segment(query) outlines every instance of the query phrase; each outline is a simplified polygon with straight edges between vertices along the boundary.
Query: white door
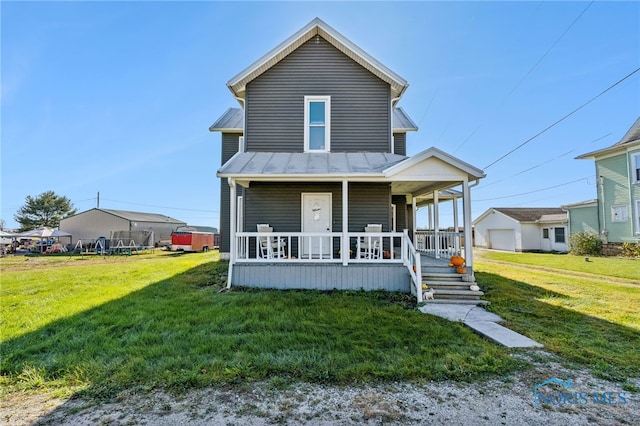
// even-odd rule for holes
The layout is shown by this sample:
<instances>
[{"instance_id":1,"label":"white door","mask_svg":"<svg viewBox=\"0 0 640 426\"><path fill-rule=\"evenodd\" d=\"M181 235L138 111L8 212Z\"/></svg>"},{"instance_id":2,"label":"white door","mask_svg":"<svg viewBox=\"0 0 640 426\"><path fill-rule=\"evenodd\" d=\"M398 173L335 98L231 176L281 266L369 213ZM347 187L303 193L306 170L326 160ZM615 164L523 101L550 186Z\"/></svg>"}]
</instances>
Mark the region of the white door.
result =
<instances>
[{"instance_id":1,"label":"white door","mask_svg":"<svg viewBox=\"0 0 640 426\"><path fill-rule=\"evenodd\" d=\"M315 233L328 233L332 232L332 193L302 193L302 232ZM331 237L320 237L303 237L301 242L303 246L301 252L303 257L320 258L321 256L331 258L332 245L331 242Z\"/></svg>"}]
</instances>

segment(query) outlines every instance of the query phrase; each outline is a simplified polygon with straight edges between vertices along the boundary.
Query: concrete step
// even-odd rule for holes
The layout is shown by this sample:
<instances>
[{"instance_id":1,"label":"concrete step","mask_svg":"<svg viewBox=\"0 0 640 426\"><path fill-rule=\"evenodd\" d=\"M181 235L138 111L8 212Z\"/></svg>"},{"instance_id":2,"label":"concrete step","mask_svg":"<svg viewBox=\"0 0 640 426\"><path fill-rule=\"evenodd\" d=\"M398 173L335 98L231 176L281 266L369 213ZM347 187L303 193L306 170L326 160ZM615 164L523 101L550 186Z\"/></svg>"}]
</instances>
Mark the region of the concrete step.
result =
<instances>
[{"instance_id":1,"label":"concrete step","mask_svg":"<svg viewBox=\"0 0 640 426\"><path fill-rule=\"evenodd\" d=\"M464 282L459 280L455 281L456 280L422 280L423 283L433 287L439 286L446 287L453 287L460 286L468 288L471 285L476 283L474 283Z\"/></svg>"},{"instance_id":2,"label":"concrete step","mask_svg":"<svg viewBox=\"0 0 640 426\"><path fill-rule=\"evenodd\" d=\"M462 278L465 274L449 273L440 273L424 272L423 270L422 275L423 280L426 279L444 279L449 280L453 279L457 280L461 280Z\"/></svg>"},{"instance_id":3,"label":"concrete step","mask_svg":"<svg viewBox=\"0 0 640 426\"><path fill-rule=\"evenodd\" d=\"M489 305L490 302L483 300L478 300L456 299L434 299L432 300L425 300L424 302L427 304L444 304L465 305Z\"/></svg>"},{"instance_id":4,"label":"concrete step","mask_svg":"<svg viewBox=\"0 0 640 426\"><path fill-rule=\"evenodd\" d=\"M478 298L484 295L484 292L480 291L474 291L466 289L467 290L445 289L434 289L434 297L442 296L447 296L451 298L467 297L468 298Z\"/></svg>"}]
</instances>

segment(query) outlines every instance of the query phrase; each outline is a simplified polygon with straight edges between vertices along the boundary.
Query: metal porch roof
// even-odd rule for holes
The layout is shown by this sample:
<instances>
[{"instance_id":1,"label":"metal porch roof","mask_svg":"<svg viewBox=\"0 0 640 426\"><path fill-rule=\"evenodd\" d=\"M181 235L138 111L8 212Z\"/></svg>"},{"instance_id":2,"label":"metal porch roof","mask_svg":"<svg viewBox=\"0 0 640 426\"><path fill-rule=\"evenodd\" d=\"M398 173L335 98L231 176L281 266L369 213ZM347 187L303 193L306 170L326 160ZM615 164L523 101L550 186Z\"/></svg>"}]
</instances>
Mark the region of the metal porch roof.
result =
<instances>
[{"instance_id":1,"label":"metal porch roof","mask_svg":"<svg viewBox=\"0 0 640 426\"><path fill-rule=\"evenodd\" d=\"M378 175L383 176L382 171L408 158L401 155L386 153L358 152L350 153L294 153L272 152L243 152L236 154L226 163L221 167L217 173L219 177L263 177L317 175L354 176L361 175Z\"/></svg>"}]
</instances>

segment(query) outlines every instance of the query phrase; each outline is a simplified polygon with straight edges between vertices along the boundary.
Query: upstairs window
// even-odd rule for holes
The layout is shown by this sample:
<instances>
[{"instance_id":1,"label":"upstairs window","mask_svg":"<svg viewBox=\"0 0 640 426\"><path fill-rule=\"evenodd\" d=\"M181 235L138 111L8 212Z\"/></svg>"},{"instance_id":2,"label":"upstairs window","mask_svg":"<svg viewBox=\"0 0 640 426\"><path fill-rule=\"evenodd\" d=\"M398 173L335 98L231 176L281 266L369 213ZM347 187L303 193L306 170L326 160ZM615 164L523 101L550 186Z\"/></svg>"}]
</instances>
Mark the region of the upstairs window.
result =
<instances>
[{"instance_id":1,"label":"upstairs window","mask_svg":"<svg viewBox=\"0 0 640 426\"><path fill-rule=\"evenodd\" d=\"M330 96L305 96L305 106L304 117L305 121L304 134L304 148L305 152L326 152L330 151Z\"/></svg>"},{"instance_id":2,"label":"upstairs window","mask_svg":"<svg viewBox=\"0 0 640 426\"><path fill-rule=\"evenodd\" d=\"M640 183L640 154L638 154L634 156L633 164L634 162L634 169L633 167L635 180L636 183Z\"/></svg>"}]
</instances>

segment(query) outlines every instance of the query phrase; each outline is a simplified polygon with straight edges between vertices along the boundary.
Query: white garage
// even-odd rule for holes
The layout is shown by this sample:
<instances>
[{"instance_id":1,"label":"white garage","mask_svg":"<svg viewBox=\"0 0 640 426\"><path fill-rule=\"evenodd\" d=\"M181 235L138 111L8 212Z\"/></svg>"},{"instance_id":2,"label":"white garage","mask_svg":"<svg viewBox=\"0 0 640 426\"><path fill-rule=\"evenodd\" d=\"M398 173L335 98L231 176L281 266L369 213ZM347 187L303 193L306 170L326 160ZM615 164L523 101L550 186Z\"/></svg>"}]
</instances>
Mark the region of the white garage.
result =
<instances>
[{"instance_id":1,"label":"white garage","mask_svg":"<svg viewBox=\"0 0 640 426\"><path fill-rule=\"evenodd\" d=\"M560 208L490 208L473 222L474 228L474 246L484 248L516 252L527 251L566 252L568 248L567 241L568 216L566 212Z\"/></svg>"},{"instance_id":2,"label":"white garage","mask_svg":"<svg viewBox=\"0 0 640 426\"><path fill-rule=\"evenodd\" d=\"M489 229L487 233L488 235L487 248L510 251L516 251L515 235L515 231L512 229Z\"/></svg>"}]
</instances>

